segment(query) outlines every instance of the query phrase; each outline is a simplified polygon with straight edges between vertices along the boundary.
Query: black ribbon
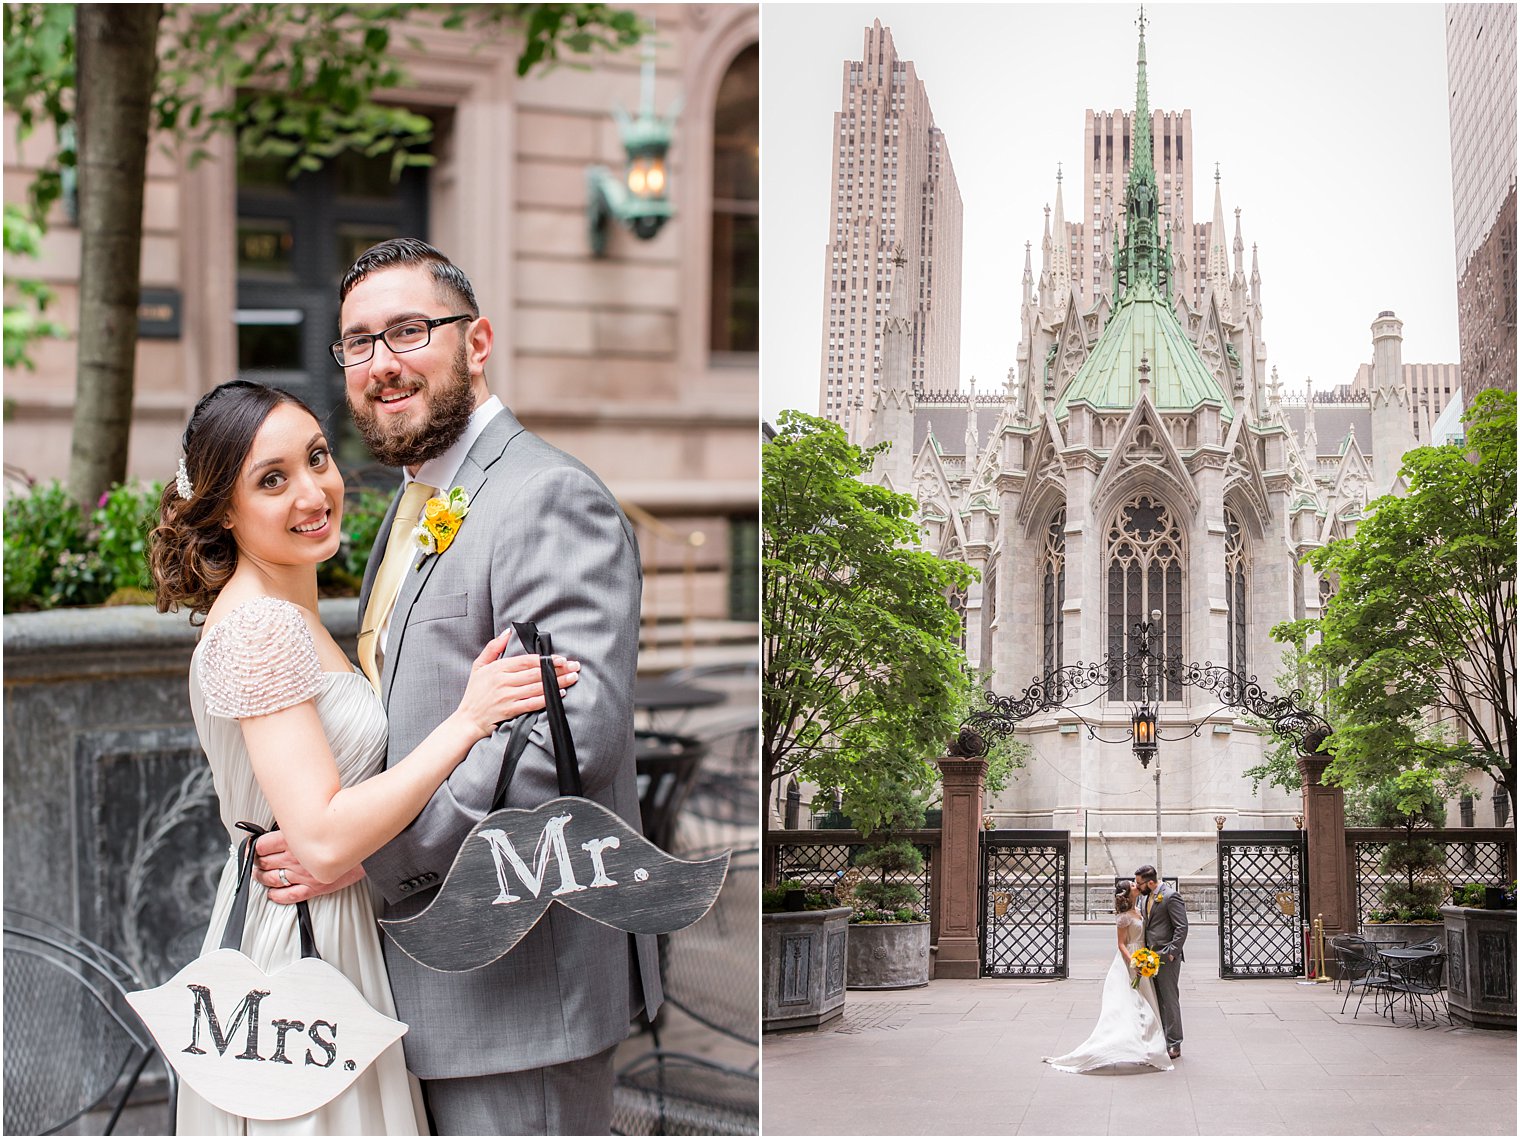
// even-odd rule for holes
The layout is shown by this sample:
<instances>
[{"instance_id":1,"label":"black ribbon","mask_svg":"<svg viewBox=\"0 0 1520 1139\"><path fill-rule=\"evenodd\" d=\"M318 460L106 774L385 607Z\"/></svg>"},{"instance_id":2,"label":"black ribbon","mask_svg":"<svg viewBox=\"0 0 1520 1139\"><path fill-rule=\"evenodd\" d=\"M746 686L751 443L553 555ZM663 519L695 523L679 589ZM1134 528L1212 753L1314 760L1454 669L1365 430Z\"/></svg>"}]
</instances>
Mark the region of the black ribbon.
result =
<instances>
[{"instance_id":1,"label":"black ribbon","mask_svg":"<svg viewBox=\"0 0 1520 1139\"><path fill-rule=\"evenodd\" d=\"M552 639L548 633L539 631L534 621L513 622L514 632L526 651L539 656L546 705L543 714L547 719L551 743L555 758L560 794L583 797L584 793L575 750L563 704L553 656ZM513 723L504 752L490 813L504 808L507 790L533 730L538 721L539 713L519 716Z\"/></svg>"},{"instance_id":2,"label":"black ribbon","mask_svg":"<svg viewBox=\"0 0 1520 1139\"><path fill-rule=\"evenodd\" d=\"M248 821L239 821L234 825L250 834L239 846L238 881L232 907L220 946L225 949L241 950L241 942L245 926L248 897L251 891L251 873L256 854L256 839L269 831L259 825ZM307 902L303 900L295 904L301 944L301 958L321 959L315 945L314 931Z\"/></svg>"}]
</instances>

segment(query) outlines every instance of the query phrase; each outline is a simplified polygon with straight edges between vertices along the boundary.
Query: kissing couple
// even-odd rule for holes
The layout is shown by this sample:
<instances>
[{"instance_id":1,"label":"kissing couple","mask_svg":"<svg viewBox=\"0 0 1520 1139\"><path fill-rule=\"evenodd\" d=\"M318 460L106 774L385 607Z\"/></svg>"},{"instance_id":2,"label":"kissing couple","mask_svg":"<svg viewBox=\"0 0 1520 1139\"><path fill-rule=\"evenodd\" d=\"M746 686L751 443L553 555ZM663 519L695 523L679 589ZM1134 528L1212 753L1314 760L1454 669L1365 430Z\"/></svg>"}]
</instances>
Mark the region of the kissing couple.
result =
<instances>
[{"instance_id":1,"label":"kissing couple","mask_svg":"<svg viewBox=\"0 0 1520 1139\"><path fill-rule=\"evenodd\" d=\"M1154 866L1144 865L1135 872L1134 880L1115 886L1117 952L1105 977L1098 1021L1088 1038L1065 1056L1041 1058L1060 1071L1080 1073L1115 1067L1140 1065L1162 1070L1173 1070L1172 1060L1180 1057L1183 1036L1178 984L1188 926L1186 908L1179 893L1164 887ZM1142 968L1147 958L1141 951L1149 950L1150 967Z\"/></svg>"}]
</instances>

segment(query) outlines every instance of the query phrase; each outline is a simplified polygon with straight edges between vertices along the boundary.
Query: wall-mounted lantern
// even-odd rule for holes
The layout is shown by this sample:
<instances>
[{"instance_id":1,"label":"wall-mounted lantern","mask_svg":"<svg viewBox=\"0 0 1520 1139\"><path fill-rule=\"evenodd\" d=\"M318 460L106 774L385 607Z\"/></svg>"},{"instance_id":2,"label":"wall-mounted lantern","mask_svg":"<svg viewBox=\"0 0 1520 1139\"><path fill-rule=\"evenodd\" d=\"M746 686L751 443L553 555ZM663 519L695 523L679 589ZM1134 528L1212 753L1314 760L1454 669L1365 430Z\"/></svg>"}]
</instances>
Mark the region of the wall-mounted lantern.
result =
<instances>
[{"instance_id":1,"label":"wall-mounted lantern","mask_svg":"<svg viewBox=\"0 0 1520 1139\"><path fill-rule=\"evenodd\" d=\"M637 118L632 118L620 107L613 108L625 154L625 168L620 178L604 166L592 166L587 169L589 241L594 257L605 257L609 221L616 220L644 241L653 238L674 214L668 195L667 157L674 124L680 108L679 98L663 120L654 112L654 46L646 38L641 76L641 106Z\"/></svg>"}]
</instances>

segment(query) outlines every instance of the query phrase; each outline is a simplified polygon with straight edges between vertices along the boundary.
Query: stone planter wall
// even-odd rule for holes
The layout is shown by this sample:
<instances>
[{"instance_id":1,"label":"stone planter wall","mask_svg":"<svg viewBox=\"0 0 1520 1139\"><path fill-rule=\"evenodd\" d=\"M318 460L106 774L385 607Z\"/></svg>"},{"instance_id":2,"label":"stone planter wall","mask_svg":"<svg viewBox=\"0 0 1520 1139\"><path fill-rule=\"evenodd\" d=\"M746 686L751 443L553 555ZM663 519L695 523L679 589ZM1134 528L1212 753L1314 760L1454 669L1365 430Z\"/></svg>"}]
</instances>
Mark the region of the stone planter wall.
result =
<instances>
[{"instance_id":1,"label":"stone planter wall","mask_svg":"<svg viewBox=\"0 0 1520 1139\"><path fill-rule=\"evenodd\" d=\"M72 927L121 956L151 984L160 983L199 952L229 841L217 815L214 789L191 721L187 684L189 660L198 636L185 614L158 614L150 607L135 606L4 615L4 904ZM352 656L356 632L357 601L337 599L321 602L322 620Z\"/></svg>"},{"instance_id":2,"label":"stone planter wall","mask_svg":"<svg viewBox=\"0 0 1520 1139\"><path fill-rule=\"evenodd\" d=\"M1435 922L1415 923L1365 923L1361 924L1361 934L1367 941L1380 944L1399 943L1411 945L1435 939L1439 943L1443 937L1443 924Z\"/></svg>"},{"instance_id":3,"label":"stone planter wall","mask_svg":"<svg viewBox=\"0 0 1520 1139\"><path fill-rule=\"evenodd\" d=\"M1474 1027L1516 1030L1516 950L1517 916L1515 910L1491 910L1452 906L1442 908L1447 956L1447 1001L1453 1020Z\"/></svg>"},{"instance_id":4,"label":"stone planter wall","mask_svg":"<svg viewBox=\"0 0 1520 1139\"><path fill-rule=\"evenodd\" d=\"M862 990L901 989L928 985L930 969L930 924L926 921L907 923L856 923L849 927L846 976L848 988Z\"/></svg>"},{"instance_id":5,"label":"stone planter wall","mask_svg":"<svg viewBox=\"0 0 1520 1139\"><path fill-rule=\"evenodd\" d=\"M763 971L764 1031L816 1026L842 1014L846 993L845 985L849 906L825 910L761 915Z\"/></svg>"}]
</instances>

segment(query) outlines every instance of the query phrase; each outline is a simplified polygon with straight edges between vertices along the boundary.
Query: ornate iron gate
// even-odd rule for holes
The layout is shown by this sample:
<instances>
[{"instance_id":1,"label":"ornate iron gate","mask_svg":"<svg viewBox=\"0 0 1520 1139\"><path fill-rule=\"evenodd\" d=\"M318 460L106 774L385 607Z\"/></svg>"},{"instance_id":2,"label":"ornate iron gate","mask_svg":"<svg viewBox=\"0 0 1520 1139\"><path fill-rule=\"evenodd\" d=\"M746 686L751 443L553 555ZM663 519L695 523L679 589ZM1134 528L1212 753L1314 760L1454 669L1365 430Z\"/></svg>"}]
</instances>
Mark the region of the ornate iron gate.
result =
<instances>
[{"instance_id":1,"label":"ornate iron gate","mask_svg":"<svg viewBox=\"0 0 1520 1139\"><path fill-rule=\"evenodd\" d=\"M1302 975L1305 967L1303 930L1307 905L1306 831L1269 831L1219 832L1217 850L1220 909L1220 976L1224 978L1289 977Z\"/></svg>"},{"instance_id":2,"label":"ornate iron gate","mask_svg":"<svg viewBox=\"0 0 1520 1139\"><path fill-rule=\"evenodd\" d=\"M980 960L982 976L1068 976L1069 918L1069 831L1026 830L994 830L981 833L980 922Z\"/></svg>"}]
</instances>

